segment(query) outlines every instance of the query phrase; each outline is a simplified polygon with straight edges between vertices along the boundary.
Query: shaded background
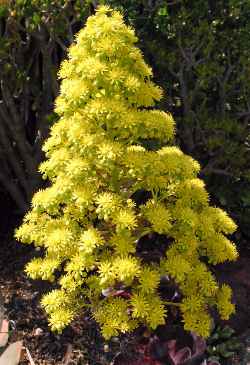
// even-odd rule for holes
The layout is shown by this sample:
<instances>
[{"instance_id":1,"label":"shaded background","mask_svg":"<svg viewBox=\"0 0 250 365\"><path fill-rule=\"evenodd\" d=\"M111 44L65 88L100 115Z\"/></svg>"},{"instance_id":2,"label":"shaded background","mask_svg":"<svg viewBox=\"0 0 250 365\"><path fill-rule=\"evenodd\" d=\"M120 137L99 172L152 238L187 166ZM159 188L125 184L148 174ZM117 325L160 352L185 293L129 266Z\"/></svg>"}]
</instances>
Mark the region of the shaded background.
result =
<instances>
[{"instance_id":1,"label":"shaded background","mask_svg":"<svg viewBox=\"0 0 250 365\"><path fill-rule=\"evenodd\" d=\"M176 143L180 145L184 152L190 154L202 164L201 177L205 179L213 203L224 208L240 225L235 239L243 250L249 250L247 243L250 235L250 178L249 131L250 107L250 2L246 0L123 0L90 1L44 0L0 0L0 215L0 235L13 234L13 229L29 207L33 192L44 185L37 171L37 167L44 157L41 151L42 142L48 135L50 126L58 118L53 112L53 104L59 90L57 78L58 67L66 55L67 47L74 41L74 35L84 24L88 16L92 14L97 4L109 4L122 10L128 23L134 26L139 39L139 46L142 50L148 63L152 66L155 80L167 92L159 107L172 113L177 123Z\"/></svg>"}]
</instances>

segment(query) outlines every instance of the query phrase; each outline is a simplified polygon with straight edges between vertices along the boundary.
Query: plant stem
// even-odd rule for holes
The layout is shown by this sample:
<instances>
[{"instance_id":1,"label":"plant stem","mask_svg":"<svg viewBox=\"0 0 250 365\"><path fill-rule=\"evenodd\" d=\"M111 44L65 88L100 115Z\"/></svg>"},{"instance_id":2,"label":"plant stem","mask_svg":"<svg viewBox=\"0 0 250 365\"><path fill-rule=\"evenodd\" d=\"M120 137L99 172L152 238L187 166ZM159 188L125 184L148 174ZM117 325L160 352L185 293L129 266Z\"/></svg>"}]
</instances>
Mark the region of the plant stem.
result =
<instances>
[{"instance_id":1,"label":"plant stem","mask_svg":"<svg viewBox=\"0 0 250 365\"><path fill-rule=\"evenodd\" d=\"M180 307L181 303L177 303L168 301L164 301L164 304L171 305L175 306Z\"/></svg>"}]
</instances>

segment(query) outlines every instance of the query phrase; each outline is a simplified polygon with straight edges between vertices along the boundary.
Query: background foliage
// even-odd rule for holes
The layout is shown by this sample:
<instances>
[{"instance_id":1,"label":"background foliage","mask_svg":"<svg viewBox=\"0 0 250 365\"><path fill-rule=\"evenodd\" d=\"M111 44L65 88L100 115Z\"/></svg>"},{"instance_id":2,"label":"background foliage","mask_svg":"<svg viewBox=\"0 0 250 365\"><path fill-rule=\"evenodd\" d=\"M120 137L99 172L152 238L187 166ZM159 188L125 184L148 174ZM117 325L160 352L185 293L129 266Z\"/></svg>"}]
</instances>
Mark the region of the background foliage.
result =
<instances>
[{"instance_id":1,"label":"background foliage","mask_svg":"<svg viewBox=\"0 0 250 365\"><path fill-rule=\"evenodd\" d=\"M0 190L4 196L10 196L15 203L19 212L23 213L26 209L33 193L41 183L40 177L36 172L38 163L43 159L41 152L41 143L48 133L49 128L57 116L52 113L54 99L58 92L57 69L65 54L66 47L73 41L74 35L99 3L107 3L122 9L128 22L134 26L141 41L140 46L147 60L153 67L156 81L168 92L160 107L172 112L177 122L177 141L184 151L199 160L203 168L201 174L208 184L208 189L216 203L225 207L236 220L244 237L249 237L250 189L249 172L250 65L249 48L249 28L250 4L248 0L207 1L201 0L138 0L72 1L20 0L14 1L2 0L0 7L0 80L1 84L0 99Z\"/></svg>"}]
</instances>

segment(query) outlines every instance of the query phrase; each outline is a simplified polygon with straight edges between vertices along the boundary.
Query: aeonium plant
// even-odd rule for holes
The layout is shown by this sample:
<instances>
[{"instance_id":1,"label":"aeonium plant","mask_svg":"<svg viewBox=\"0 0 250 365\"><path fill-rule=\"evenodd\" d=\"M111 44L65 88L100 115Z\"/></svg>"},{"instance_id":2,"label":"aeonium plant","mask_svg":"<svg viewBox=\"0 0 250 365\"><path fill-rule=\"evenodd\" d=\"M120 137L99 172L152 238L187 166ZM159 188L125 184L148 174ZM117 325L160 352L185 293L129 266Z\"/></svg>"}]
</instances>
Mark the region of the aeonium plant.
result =
<instances>
[{"instance_id":1,"label":"aeonium plant","mask_svg":"<svg viewBox=\"0 0 250 365\"><path fill-rule=\"evenodd\" d=\"M208 266L237 259L236 247L226 236L236 229L234 222L220 209L209 205L209 197L202 180L198 178L200 168L199 163L173 145L175 124L170 114L154 108L156 102L162 98L163 91L152 82L152 69L144 62L142 53L136 46L137 38L133 29L126 25L121 13L103 5L88 20L85 27L78 33L75 43L69 48L68 59L64 61L60 69L61 87L55 110L60 119L52 126L50 136L43 147L48 159L39 166L44 179L49 179L51 186L37 192L32 199L32 207L25 217L22 225L16 232L17 240L43 248L41 257L33 259L26 267L27 274L33 279L56 280L59 287L43 297L42 304L47 312L52 330L60 331L72 321L75 316L86 309L90 309L106 339L118 334L132 331L141 325L154 329L168 321L169 308L174 307L178 312L186 330L194 332L203 337L209 336L211 325L210 308L215 307L223 319L227 319L234 311L230 286L218 284ZM177 287L180 294L176 297L160 294L162 278L173 286Z\"/></svg>"},{"instance_id":2,"label":"aeonium plant","mask_svg":"<svg viewBox=\"0 0 250 365\"><path fill-rule=\"evenodd\" d=\"M160 331L158 330L150 335L146 332L144 337L140 337L137 332L136 341L130 349L128 345L122 351L118 352L111 363L111 365L192 365L222 365L219 361L208 358L206 352L207 348L206 341L193 333L188 334L188 333L175 326L169 329L169 325L161 326ZM159 332L164 332L163 337Z\"/></svg>"}]
</instances>

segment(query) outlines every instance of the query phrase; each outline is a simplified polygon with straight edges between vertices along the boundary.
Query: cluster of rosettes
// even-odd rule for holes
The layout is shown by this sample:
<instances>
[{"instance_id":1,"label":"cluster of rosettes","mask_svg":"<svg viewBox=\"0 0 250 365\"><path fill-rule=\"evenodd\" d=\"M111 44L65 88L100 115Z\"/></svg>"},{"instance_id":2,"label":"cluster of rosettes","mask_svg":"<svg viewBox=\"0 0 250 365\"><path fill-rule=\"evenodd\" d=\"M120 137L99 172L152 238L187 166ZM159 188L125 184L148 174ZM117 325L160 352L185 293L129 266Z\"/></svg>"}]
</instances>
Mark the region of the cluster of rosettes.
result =
<instances>
[{"instance_id":1,"label":"cluster of rosettes","mask_svg":"<svg viewBox=\"0 0 250 365\"><path fill-rule=\"evenodd\" d=\"M36 193L33 198L31 211L27 214L22 225L16 232L16 237L24 242L42 247L43 257L34 259L27 265L26 270L30 277L53 281L57 278L59 288L44 296L42 303L46 310L53 330L61 331L84 308L90 308L101 326L103 335L108 338L121 332L132 331L142 323L153 329L167 321L167 306L175 305L183 315L184 327L205 337L209 335L211 324L209 308L215 306L223 318L227 318L234 310L231 300L231 289L224 284L221 288L205 263L214 264L238 258L236 248L225 236L235 230L235 224L222 210L209 206L209 198L203 183L197 176L200 168L198 163L170 144L174 136L174 123L170 114L150 109L163 93L151 80L151 71L144 61L141 53L135 46L136 38L133 30L124 24L121 14L106 7L101 7L78 35L75 44L69 49L69 59L63 62L59 75L62 79L61 92L56 102L56 110L60 117L51 130L51 135L43 147L48 159L39 166L44 178L51 180L51 186ZM168 278L169 282L179 286L178 301L164 300L159 289L163 278ZM158 243L153 239L140 253L140 242L146 237L153 237L157 235L162 237L164 247L159 250ZM149 196L144 202L134 198L139 190ZM153 140L157 148L147 148Z\"/></svg>"}]
</instances>

